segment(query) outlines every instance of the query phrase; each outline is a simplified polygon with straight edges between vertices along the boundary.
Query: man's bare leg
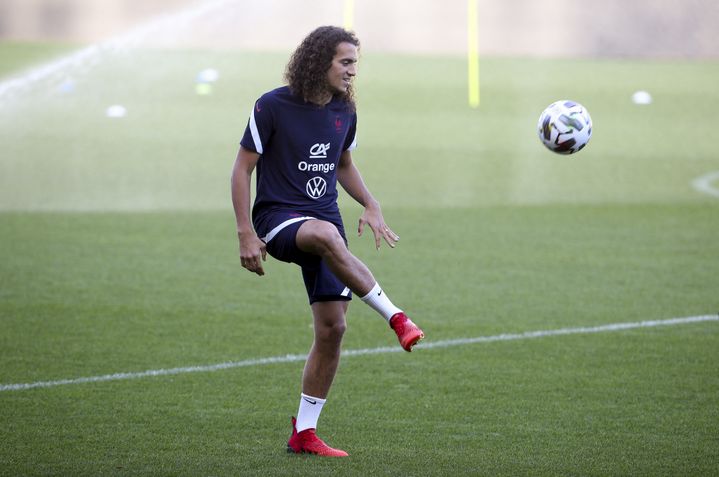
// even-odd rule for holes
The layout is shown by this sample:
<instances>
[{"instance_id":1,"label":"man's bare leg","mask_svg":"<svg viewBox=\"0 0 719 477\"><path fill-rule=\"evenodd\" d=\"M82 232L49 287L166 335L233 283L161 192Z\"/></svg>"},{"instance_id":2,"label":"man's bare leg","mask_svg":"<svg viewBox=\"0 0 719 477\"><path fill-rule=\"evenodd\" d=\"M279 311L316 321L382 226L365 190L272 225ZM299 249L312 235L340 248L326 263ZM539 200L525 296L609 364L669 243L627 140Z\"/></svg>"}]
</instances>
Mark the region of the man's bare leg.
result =
<instances>
[{"instance_id":1,"label":"man's bare leg","mask_svg":"<svg viewBox=\"0 0 719 477\"><path fill-rule=\"evenodd\" d=\"M411 351L414 345L425 336L422 330L415 324L397 307L392 303L377 282L368 267L351 253L348 249L336 226L331 223L320 220L307 220L299 228L296 237L297 246L303 251L321 256L331 270L351 291L357 295L367 304L385 318L397 335L401 345L406 351Z\"/></svg>"},{"instance_id":2,"label":"man's bare leg","mask_svg":"<svg viewBox=\"0 0 719 477\"><path fill-rule=\"evenodd\" d=\"M315 431L318 419L327 397L339 364L342 337L346 328L345 317L349 301L332 301L330 302L316 302L311 305L314 321L314 341L305 365L302 381L302 391L297 419L293 421L293 431L288 444L288 450L295 453L306 452L327 456L342 457L348 454L344 451L330 447L317 437Z\"/></svg>"},{"instance_id":3,"label":"man's bare leg","mask_svg":"<svg viewBox=\"0 0 719 477\"><path fill-rule=\"evenodd\" d=\"M321 256L335 275L354 293L360 297L365 296L373 287L377 283L368 267L350 252L343 239L334 225L328 222L319 220L307 220L299 228L296 237L297 246L303 251Z\"/></svg>"},{"instance_id":4,"label":"man's bare leg","mask_svg":"<svg viewBox=\"0 0 719 477\"><path fill-rule=\"evenodd\" d=\"M314 322L314 341L304 368L302 384L302 392L309 395L323 399L327 397L339 364L341 341L346 328L346 322L345 317L349 301L330 301L328 302L316 302L311 305Z\"/></svg>"}]
</instances>

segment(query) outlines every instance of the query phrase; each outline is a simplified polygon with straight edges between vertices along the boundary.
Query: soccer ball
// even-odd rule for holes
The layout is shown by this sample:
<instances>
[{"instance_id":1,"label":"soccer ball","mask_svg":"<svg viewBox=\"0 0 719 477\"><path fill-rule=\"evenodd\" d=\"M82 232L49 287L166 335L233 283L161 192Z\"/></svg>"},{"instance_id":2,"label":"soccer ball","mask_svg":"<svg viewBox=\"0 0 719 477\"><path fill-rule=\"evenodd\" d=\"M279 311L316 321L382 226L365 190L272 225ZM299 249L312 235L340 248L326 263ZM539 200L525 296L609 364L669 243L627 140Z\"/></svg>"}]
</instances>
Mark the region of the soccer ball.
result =
<instances>
[{"instance_id":1,"label":"soccer ball","mask_svg":"<svg viewBox=\"0 0 719 477\"><path fill-rule=\"evenodd\" d=\"M551 151L560 154L572 154L579 151L586 146L591 137L592 131L592 120L587 110L581 104L567 100L561 100L550 104L540 115L538 123L538 135L543 144Z\"/></svg>"}]
</instances>

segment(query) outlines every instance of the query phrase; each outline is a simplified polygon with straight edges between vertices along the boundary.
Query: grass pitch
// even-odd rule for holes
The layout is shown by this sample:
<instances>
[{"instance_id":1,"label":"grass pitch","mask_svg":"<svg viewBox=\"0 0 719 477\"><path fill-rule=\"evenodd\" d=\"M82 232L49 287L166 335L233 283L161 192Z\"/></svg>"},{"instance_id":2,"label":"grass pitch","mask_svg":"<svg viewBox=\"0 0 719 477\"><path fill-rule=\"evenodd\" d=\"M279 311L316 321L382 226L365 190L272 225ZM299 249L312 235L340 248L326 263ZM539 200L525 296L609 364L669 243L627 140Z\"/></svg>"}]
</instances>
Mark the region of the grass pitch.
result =
<instances>
[{"instance_id":1,"label":"grass pitch","mask_svg":"<svg viewBox=\"0 0 719 477\"><path fill-rule=\"evenodd\" d=\"M358 79L360 135L355 159L401 241L397 249L374 251L370 238L349 237L352 250L369 265L392 298L426 329L427 342L712 314L719 310L718 199L692 189L691 180L719 168L712 140L719 98L713 85L719 69L716 63L487 59L482 65L482 108L468 110L462 60L365 54ZM297 411L301 361L163 376L0 391L0 474L7 475L567 475L713 475L719 468L718 322L701 323L470 345L345 357L320 423L319 435L352 455L339 461L284 454L290 416ZM229 195L229 173L253 98L279 83L286 55L219 52L137 50L75 73L72 92L58 90L58 77L6 98L0 116L0 325L0 385L74 379L307 353L311 340L310 319L298 269L270 260L265 278L254 277L240 267ZM546 104L567 97L587 105L594 121L594 138L579 155L561 158L544 150L535 136L535 122ZM345 350L396 346L392 333L378 317L355 299L350 311ZM210 96L194 95L195 72L212 65L222 73ZM25 45L3 45L2 57L45 58L56 51ZM341 198L347 230L352 232L360 211L345 197ZM127 106L128 116L118 121L104 117L104 108L116 102ZM652 92L654 104L637 107L629 99L637 88Z\"/></svg>"}]
</instances>

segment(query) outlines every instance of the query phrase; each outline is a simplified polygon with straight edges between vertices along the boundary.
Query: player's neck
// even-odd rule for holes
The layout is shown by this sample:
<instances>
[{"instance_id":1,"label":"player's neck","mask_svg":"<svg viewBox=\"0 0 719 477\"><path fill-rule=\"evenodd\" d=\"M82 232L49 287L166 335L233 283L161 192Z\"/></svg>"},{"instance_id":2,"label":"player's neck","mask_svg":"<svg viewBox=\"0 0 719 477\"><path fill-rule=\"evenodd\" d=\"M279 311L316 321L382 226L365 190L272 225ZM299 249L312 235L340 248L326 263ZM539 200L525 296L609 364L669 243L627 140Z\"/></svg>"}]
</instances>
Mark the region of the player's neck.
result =
<instances>
[{"instance_id":1,"label":"player's neck","mask_svg":"<svg viewBox=\"0 0 719 477\"><path fill-rule=\"evenodd\" d=\"M333 98L333 94L329 91L325 91L312 98L305 99L309 102L321 107L325 106L331 102Z\"/></svg>"},{"instance_id":2,"label":"player's neck","mask_svg":"<svg viewBox=\"0 0 719 477\"><path fill-rule=\"evenodd\" d=\"M310 101L312 103L318 106L323 107L330 103L332 99L331 95Z\"/></svg>"}]
</instances>

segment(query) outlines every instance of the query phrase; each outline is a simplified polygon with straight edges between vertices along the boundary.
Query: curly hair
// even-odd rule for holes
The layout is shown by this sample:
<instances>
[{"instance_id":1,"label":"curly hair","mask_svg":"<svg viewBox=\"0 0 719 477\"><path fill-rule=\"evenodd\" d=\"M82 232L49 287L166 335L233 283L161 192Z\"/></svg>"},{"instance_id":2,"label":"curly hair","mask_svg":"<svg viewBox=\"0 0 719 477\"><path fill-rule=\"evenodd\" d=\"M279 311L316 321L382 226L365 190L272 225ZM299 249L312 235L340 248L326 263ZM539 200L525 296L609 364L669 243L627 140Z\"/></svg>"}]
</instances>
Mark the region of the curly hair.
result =
<instances>
[{"instance_id":1,"label":"curly hair","mask_svg":"<svg viewBox=\"0 0 719 477\"><path fill-rule=\"evenodd\" d=\"M289 61L286 68L285 77L291 91L308 101L321 97L327 90L327 72L331 66L338 44L345 42L352 44L359 48L360 43L354 33L339 27L331 26L322 26L311 32L301 43L294 52ZM354 93L351 84L343 96L344 101L353 109L355 108Z\"/></svg>"}]
</instances>

